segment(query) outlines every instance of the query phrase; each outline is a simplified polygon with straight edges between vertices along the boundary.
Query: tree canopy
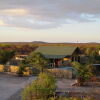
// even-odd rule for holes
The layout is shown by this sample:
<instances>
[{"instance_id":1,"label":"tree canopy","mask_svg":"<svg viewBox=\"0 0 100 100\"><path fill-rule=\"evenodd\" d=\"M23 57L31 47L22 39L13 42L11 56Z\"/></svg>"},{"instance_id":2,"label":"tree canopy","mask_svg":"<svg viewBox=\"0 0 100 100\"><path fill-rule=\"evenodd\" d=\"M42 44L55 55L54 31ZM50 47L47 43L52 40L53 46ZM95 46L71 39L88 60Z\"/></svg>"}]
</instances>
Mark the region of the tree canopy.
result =
<instances>
[{"instance_id":1,"label":"tree canopy","mask_svg":"<svg viewBox=\"0 0 100 100\"><path fill-rule=\"evenodd\" d=\"M4 64L12 58L15 54L15 52L10 50L0 50L0 64Z\"/></svg>"},{"instance_id":2,"label":"tree canopy","mask_svg":"<svg viewBox=\"0 0 100 100\"><path fill-rule=\"evenodd\" d=\"M88 79L90 77L96 74L96 71L94 67L93 68L93 64L81 64L77 62L74 62L72 63L73 67L77 70L77 74L80 78L81 76L84 81Z\"/></svg>"},{"instance_id":3,"label":"tree canopy","mask_svg":"<svg viewBox=\"0 0 100 100\"><path fill-rule=\"evenodd\" d=\"M43 73L44 67L45 69L48 64L48 61L41 53L37 52L33 52L28 56L27 60L29 63L29 64L38 69L42 71Z\"/></svg>"}]
</instances>

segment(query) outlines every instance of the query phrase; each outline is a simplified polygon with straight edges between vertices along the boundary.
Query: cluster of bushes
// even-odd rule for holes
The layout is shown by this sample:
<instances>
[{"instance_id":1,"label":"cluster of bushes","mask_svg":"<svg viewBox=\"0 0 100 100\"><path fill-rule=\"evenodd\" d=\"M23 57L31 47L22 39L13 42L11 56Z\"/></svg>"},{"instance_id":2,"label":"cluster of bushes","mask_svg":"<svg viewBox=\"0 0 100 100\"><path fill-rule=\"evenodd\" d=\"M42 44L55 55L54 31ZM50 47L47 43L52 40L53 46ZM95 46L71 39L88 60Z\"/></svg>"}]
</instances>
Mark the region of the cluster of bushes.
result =
<instances>
[{"instance_id":1,"label":"cluster of bushes","mask_svg":"<svg viewBox=\"0 0 100 100\"><path fill-rule=\"evenodd\" d=\"M50 98L48 97L53 97L55 92L56 87L55 82L55 78L52 76L46 73L40 73L37 79L30 84L30 85L26 87L22 93L22 96L23 100L47 100Z\"/></svg>"}]
</instances>

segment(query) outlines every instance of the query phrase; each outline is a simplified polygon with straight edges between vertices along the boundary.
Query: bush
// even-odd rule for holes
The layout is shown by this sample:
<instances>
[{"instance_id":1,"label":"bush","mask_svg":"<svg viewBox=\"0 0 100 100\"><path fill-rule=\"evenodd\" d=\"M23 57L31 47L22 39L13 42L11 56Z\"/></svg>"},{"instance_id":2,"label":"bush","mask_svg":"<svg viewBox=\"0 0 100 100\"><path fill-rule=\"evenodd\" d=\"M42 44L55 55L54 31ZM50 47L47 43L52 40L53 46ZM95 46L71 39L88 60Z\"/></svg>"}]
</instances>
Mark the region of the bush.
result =
<instances>
[{"instance_id":1,"label":"bush","mask_svg":"<svg viewBox=\"0 0 100 100\"><path fill-rule=\"evenodd\" d=\"M82 82L87 81L91 75L92 76L92 71L93 70L90 65L83 65L77 62L73 62L72 64L73 64L73 67L77 70L77 75L78 77L81 77L82 80ZM91 68L91 69L90 68ZM90 69L90 70L89 69Z\"/></svg>"},{"instance_id":2,"label":"bush","mask_svg":"<svg viewBox=\"0 0 100 100\"><path fill-rule=\"evenodd\" d=\"M17 75L21 77L22 76L23 76L26 66L23 62L20 62L18 72L17 70Z\"/></svg>"},{"instance_id":3,"label":"bush","mask_svg":"<svg viewBox=\"0 0 100 100\"><path fill-rule=\"evenodd\" d=\"M4 66L4 72L9 72L10 69L9 66Z\"/></svg>"},{"instance_id":4,"label":"bush","mask_svg":"<svg viewBox=\"0 0 100 100\"><path fill-rule=\"evenodd\" d=\"M18 72L17 70L17 75L21 77L22 75L23 77L23 68L21 67L20 66Z\"/></svg>"},{"instance_id":5,"label":"bush","mask_svg":"<svg viewBox=\"0 0 100 100\"><path fill-rule=\"evenodd\" d=\"M55 81L54 77L45 73L40 73L37 79L36 80L31 83L33 84L31 84L25 88L23 92L22 91L22 96L23 100L35 100L33 99L38 100L48 100L46 99L50 96L53 96L55 92L56 86L55 85Z\"/></svg>"}]
</instances>

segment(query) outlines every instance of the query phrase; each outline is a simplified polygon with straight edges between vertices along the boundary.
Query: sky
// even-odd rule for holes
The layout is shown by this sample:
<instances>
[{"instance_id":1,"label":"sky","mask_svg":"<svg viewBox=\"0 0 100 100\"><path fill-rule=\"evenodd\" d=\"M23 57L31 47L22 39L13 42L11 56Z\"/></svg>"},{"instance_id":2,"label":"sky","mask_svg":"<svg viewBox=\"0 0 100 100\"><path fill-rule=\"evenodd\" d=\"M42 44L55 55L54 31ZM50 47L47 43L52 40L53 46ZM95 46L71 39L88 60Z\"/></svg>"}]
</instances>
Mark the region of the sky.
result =
<instances>
[{"instance_id":1,"label":"sky","mask_svg":"<svg viewBox=\"0 0 100 100\"><path fill-rule=\"evenodd\" d=\"M0 42L29 42L36 41L55 42L76 42L74 43L81 42L100 42L100 0L0 0Z\"/></svg>"}]
</instances>

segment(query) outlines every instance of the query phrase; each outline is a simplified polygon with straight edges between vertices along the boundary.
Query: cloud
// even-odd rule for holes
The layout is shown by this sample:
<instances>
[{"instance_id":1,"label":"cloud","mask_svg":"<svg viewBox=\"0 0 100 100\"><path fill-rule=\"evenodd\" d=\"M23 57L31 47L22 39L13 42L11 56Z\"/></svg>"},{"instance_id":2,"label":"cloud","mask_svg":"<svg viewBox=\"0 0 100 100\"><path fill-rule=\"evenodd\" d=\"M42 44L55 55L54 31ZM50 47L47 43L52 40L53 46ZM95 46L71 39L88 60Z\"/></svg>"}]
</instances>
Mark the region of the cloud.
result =
<instances>
[{"instance_id":1,"label":"cloud","mask_svg":"<svg viewBox=\"0 0 100 100\"><path fill-rule=\"evenodd\" d=\"M70 22L78 22L82 23L85 22L89 22L96 21L96 18L100 18L100 0L0 0L0 20L5 23L9 26L20 27L36 29L41 29L54 28L61 27L61 25L66 24Z\"/></svg>"},{"instance_id":2,"label":"cloud","mask_svg":"<svg viewBox=\"0 0 100 100\"><path fill-rule=\"evenodd\" d=\"M15 16L23 16L28 14L28 11L24 9L3 9L5 10L0 10L0 15L4 15Z\"/></svg>"},{"instance_id":3,"label":"cloud","mask_svg":"<svg viewBox=\"0 0 100 100\"><path fill-rule=\"evenodd\" d=\"M35 29L43 29L54 28L58 28L56 27L60 26L60 24L56 22L51 22L43 21L39 21L35 19L33 18L35 17L30 16L32 17L26 16L16 16L18 17L14 16L16 17L6 16L7 17L4 16L1 18L0 19L2 19L4 23L7 23L4 25L8 26L12 27L10 26L22 28Z\"/></svg>"}]
</instances>

